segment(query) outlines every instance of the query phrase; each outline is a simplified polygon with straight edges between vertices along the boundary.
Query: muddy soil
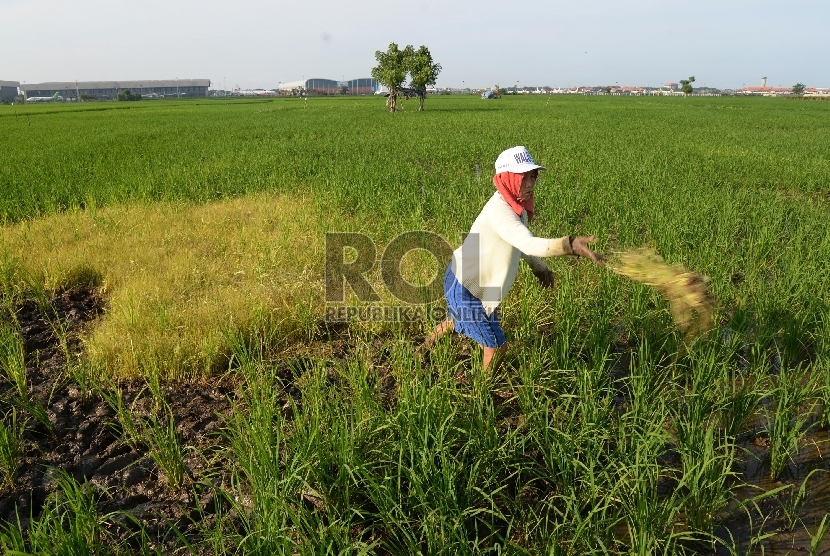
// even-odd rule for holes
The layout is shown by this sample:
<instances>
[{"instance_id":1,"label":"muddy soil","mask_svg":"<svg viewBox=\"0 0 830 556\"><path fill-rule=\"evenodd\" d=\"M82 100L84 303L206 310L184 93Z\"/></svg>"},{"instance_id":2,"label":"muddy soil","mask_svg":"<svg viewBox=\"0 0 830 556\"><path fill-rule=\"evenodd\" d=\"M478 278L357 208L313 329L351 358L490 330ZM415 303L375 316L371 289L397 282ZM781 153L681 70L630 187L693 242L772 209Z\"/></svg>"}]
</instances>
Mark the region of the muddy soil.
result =
<instances>
[{"instance_id":1,"label":"muddy soil","mask_svg":"<svg viewBox=\"0 0 830 556\"><path fill-rule=\"evenodd\" d=\"M227 478L217 471L217 459L224 441L222 429L237 399L238 378L197 382L173 382L161 385L165 403L169 406L185 459L186 471L185 487L173 489L145 445L126 442L113 407L94 390L85 391L67 369L67 357L80 360L83 349L80 336L106 310L106 302L93 289L80 287L58 293L50 301L47 314L35 301L25 301L15 312L22 336L30 398L44 407L50 425L29 418L23 434L24 446L14 489L0 489L0 521L25 527L31 518L40 516L49 494L57 489L56 477L62 470L80 483L88 483L94 489L100 515L113 514L107 521L114 542L135 541L135 533L142 528L154 546L168 550L182 545L173 532L173 526L191 540L199 537L204 526L209 528L219 505L227 506L215 486L228 488ZM284 414L300 402L300 392L294 384L296 378L314 365L321 354L330 359L345 359L354 347L339 335L343 330L335 326L316 337L314 353L287 359L278 375L283 385L278 401ZM133 379L105 386L109 393L116 387L121 390L123 403L137 419L149 420L163 414L145 379ZM371 348L382 402L391 404L398 387L391 373L388 355L379 338ZM0 375L0 411L5 413L18 404L15 387ZM55 327L63 331L63 343L55 333ZM340 380L334 372L329 379Z\"/></svg>"},{"instance_id":2,"label":"muddy soil","mask_svg":"<svg viewBox=\"0 0 830 556\"><path fill-rule=\"evenodd\" d=\"M194 482L179 490L171 489L163 473L149 455L147 446L131 446L121 440L115 412L96 392L84 392L66 371L66 356L75 357L81 350L80 335L89 323L103 312L106 303L91 289L77 288L57 294L51 302L53 313L46 315L36 303L28 300L16 311L23 337L27 375L31 398L45 407L51 427L30 418L25 429L23 455L14 489L0 491L0 520L25 526L31 516L39 517L47 496L55 487L55 470L64 470L76 480L94 485L101 513L128 511L158 542L168 533L170 523L185 531L202 508L204 516L215 510L208 488ZM211 453L219 441L223 417L230 413L233 388L215 384L178 384L164 385L164 397L172 411L176 430L184 447L188 476L199 477L201 470L208 466ZM149 418L159 408L143 380L120 381L124 402L139 417ZM14 390L7 381L0 383L4 412L8 410ZM121 519L113 532L122 537L137 525L130 520ZM61 323L67 333L65 347L59 341L50 323Z\"/></svg>"}]
</instances>

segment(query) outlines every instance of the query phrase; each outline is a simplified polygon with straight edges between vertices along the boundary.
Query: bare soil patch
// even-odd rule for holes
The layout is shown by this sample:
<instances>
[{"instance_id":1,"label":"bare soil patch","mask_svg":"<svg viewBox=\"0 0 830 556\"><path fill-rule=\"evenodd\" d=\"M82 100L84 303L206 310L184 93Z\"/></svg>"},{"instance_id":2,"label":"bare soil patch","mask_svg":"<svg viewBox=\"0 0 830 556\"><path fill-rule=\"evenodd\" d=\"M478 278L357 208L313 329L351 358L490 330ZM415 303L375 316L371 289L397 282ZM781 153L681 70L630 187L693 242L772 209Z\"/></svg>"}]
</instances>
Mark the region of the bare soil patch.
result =
<instances>
[{"instance_id":1,"label":"bare soil patch","mask_svg":"<svg viewBox=\"0 0 830 556\"><path fill-rule=\"evenodd\" d=\"M164 537L172 524L184 530L201 508L208 515L214 511L211 495L196 498L207 487L194 481L180 490L172 489L144 446L132 447L120 440L115 413L105 400L93 392L85 392L65 373L66 353L72 357L81 351L80 333L105 310L106 302L91 288L76 288L56 294L50 304L54 313L48 316L34 301L27 301L17 310L26 356L26 371L32 398L45 407L54 431L30 419L24 433L24 450L15 487L0 492L0 520L25 525L31 517L39 517L48 493L55 488L55 470L64 470L79 482L88 482L97 491L100 512L126 511L138 520L151 536ZM188 475L195 477L208 465L210 456L219 441L223 417L230 413L233 388L219 384L170 383L164 385L164 397L174 416L176 430L183 445ZM142 379L119 382L126 403L138 417L148 417L157 408ZM61 346L51 323L61 323L66 333L66 350ZM2 389L8 392L12 386L3 380Z\"/></svg>"}]
</instances>

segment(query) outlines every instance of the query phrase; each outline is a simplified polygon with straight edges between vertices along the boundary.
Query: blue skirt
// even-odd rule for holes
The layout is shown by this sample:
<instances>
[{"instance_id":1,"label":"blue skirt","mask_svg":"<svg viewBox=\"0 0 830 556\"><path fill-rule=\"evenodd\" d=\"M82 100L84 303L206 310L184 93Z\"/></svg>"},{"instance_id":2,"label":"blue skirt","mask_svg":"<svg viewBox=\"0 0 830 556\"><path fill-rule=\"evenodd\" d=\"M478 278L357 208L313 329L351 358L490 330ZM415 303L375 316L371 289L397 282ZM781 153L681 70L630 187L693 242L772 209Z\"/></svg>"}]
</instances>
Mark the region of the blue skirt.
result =
<instances>
[{"instance_id":1,"label":"blue skirt","mask_svg":"<svg viewBox=\"0 0 830 556\"><path fill-rule=\"evenodd\" d=\"M450 265L447 269L444 281L444 291L448 307L448 317L454 321L454 330L459 333L472 339L484 347L496 348L505 344L506 340L498 319L498 311L494 311L491 315L487 315L481 301L459 282L453 272Z\"/></svg>"}]
</instances>

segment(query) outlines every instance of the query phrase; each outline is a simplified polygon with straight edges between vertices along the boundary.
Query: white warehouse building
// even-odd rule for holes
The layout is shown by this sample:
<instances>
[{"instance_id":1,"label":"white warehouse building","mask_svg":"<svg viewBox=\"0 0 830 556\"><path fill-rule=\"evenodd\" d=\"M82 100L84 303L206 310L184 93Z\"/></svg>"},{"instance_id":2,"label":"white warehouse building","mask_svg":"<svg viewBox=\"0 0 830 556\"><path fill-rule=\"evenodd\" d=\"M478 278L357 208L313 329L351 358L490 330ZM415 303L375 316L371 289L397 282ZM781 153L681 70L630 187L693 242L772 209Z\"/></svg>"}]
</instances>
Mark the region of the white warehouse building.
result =
<instances>
[{"instance_id":1,"label":"white warehouse building","mask_svg":"<svg viewBox=\"0 0 830 556\"><path fill-rule=\"evenodd\" d=\"M19 88L27 98L32 97L50 97L56 93L66 99L75 98L78 94L97 99L114 99L120 91L128 89L132 92L144 95L171 96L175 97L179 96L190 97L195 96L206 97L211 83L209 79L175 79L173 80L146 80L55 82L37 83L26 83Z\"/></svg>"},{"instance_id":2,"label":"white warehouse building","mask_svg":"<svg viewBox=\"0 0 830 556\"><path fill-rule=\"evenodd\" d=\"M322 78L312 78L308 79L283 83L278 86L281 93L287 93L305 91L318 94L338 94L342 87L346 87L347 94L373 94L379 90L381 86L379 82L372 78L362 78L340 81Z\"/></svg>"}]
</instances>

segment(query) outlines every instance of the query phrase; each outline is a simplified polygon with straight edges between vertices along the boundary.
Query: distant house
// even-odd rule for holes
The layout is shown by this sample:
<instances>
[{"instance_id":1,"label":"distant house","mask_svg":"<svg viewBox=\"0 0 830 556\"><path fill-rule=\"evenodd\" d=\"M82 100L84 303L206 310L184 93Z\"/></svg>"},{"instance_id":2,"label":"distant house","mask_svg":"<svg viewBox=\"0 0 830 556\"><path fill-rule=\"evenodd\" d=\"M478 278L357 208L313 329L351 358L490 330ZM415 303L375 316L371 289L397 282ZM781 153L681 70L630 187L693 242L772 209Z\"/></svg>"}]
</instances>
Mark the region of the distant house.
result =
<instances>
[{"instance_id":1,"label":"distant house","mask_svg":"<svg viewBox=\"0 0 830 556\"><path fill-rule=\"evenodd\" d=\"M792 94L792 88L759 86L751 86L749 87L744 87L738 91L741 94L751 96L783 96Z\"/></svg>"}]
</instances>

